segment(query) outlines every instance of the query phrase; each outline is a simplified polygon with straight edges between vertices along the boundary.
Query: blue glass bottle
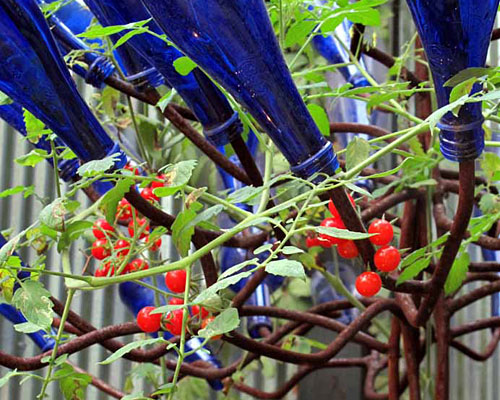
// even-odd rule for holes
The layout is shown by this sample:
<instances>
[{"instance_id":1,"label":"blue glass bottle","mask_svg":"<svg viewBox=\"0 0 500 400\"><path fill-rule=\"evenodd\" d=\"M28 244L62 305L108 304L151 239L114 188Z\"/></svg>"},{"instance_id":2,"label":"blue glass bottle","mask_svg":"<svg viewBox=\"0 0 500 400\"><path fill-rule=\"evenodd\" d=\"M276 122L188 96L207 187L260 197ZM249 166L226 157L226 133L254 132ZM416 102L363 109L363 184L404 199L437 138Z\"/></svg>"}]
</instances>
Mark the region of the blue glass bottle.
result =
<instances>
[{"instance_id":1,"label":"blue glass bottle","mask_svg":"<svg viewBox=\"0 0 500 400\"><path fill-rule=\"evenodd\" d=\"M432 73L439 107L449 104L449 98L452 87L443 87L444 83L464 69L472 67L484 67L494 22L499 4L499 0L450 0L442 1L420 0L406 0L416 25L426 53ZM440 144L443 155L450 161L463 161L475 159L481 154L484 148L484 132L482 128L483 119L481 103L470 103L462 106L457 117L450 112L443 117L438 125L440 129ZM477 84L473 91L479 91Z\"/></svg>"},{"instance_id":2,"label":"blue glass bottle","mask_svg":"<svg viewBox=\"0 0 500 400\"><path fill-rule=\"evenodd\" d=\"M151 86L156 87L164 84L163 79L156 69L133 49L129 44L126 43L114 51L115 57L121 69L129 82L135 85L137 89L144 90ZM74 35L78 35L86 31L91 24L94 18L93 13L86 7L77 1L73 1L64 5L55 13L56 17L64 23ZM89 43L96 43L101 47L105 46L100 39L91 39ZM45 3L51 3L58 0L49 0Z\"/></svg>"},{"instance_id":3,"label":"blue glass bottle","mask_svg":"<svg viewBox=\"0 0 500 400\"><path fill-rule=\"evenodd\" d=\"M34 0L6 0L0 4L0 54L3 60L0 66L0 90L9 96L13 101L26 108L52 130L71 148L81 161L85 162L116 154L120 156L115 166L120 167L125 164L126 158L119 146L111 140L79 94L74 84L42 14Z\"/></svg>"},{"instance_id":4,"label":"blue glass bottle","mask_svg":"<svg viewBox=\"0 0 500 400\"><path fill-rule=\"evenodd\" d=\"M168 84L176 90L203 126L206 137L216 146L222 146L227 144L235 137L240 135L243 129L237 113L233 111L229 103L223 94L203 72L197 68L185 76L179 74L173 65L174 61L184 56L179 50L160 39L148 34L141 34L133 37L128 41L144 58L148 60L165 79ZM122 25L152 18L140 0L85 0L90 9L98 16L101 24L106 26L113 25ZM163 33L155 22L152 21L146 24L149 30L161 35Z\"/></svg>"},{"instance_id":5,"label":"blue glass bottle","mask_svg":"<svg viewBox=\"0 0 500 400\"><path fill-rule=\"evenodd\" d=\"M50 338L47 333L42 330L28 334L32 341L40 348L42 352L45 352L52 349L55 343L54 339ZM21 312L14 307L8 304L0 304L0 314L14 324L19 324L27 322L27 320ZM28 273L30 272L22 271L17 274L18 275L18 279L23 280L29 278L30 274ZM0 234L0 248L2 248L7 242L4 236ZM14 288L14 292L19 286L17 283ZM21 264L24 268L26 266L21 260ZM18 254L14 252L13 256L18 256Z\"/></svg>"},{"instance_id":6,"label":"blue glass bottle","mask_svg":"<svg viewBox=\"0 0 500 400\"><path fill-rule=\"evenodd\" d=\"M155 306L155 298L154 291L150 289L133 282L126 282L119 285L119 294L122 301L135 318L141 309L148 306ZM199 350L184 359L188 362L203 361L207 362L216 368L220 368L221 364L206 346L201 350ZM188 352L201 346L202 342L199 338L195 337L187 341L185 345L185 350ZM218 381L209 381L209 383L214 390L222 390L223 386L222 382ZM167 340L173 337L169 332L164 332L164 336ZM147 282L151 284L151 279L146 279Z\"/></svg>"},{"instance_id":7,"label":"blue glass bottle","mask_svg":"<svg viewBox=\"0 0 500 400\"><path fill-rule=\"evenodd\" d=\"M288 70L271 25L264 2L260 0L141 0L146 6L155 20L172 41L187 55L212 77L228 90L254 117L271 138L290 163L293 172L300 176L308 177L319 171L333 176L338 166L338 161L330 143L322 136L304 104Z\"/></svg>"}]
</instances>

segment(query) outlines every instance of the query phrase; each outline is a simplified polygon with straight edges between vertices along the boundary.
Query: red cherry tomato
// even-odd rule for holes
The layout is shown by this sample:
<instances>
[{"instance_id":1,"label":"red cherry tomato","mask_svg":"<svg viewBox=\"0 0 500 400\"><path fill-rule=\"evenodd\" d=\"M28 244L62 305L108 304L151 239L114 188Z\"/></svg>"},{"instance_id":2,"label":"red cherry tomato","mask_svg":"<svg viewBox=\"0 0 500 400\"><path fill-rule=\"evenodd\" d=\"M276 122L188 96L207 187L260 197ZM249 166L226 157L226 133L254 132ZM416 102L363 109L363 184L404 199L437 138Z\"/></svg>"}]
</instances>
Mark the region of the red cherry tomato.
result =
<instances>
[{"instance_id":1,"label":"red cherry tomato","mask_svg":"<svg viewBox=\"0 0 500 400\"><path fill-rule=\"evenodd\" d=\"M357 291L363 296L368 297L372 297L378 293L382 286L382 281L379 275L374 272L369 271L363 273L357 277L355 284Z\"/></svg>"},{"instance_id":2,"label":"red cherry tomato","mask_svg":"<svg viewBox=\"0 0 500 400\"><path fill-rule=\"evenodd\" d=\"M345 229L345 225L343 223L340 218L336 218L335 217L331 218L327 218L321 222L321 226L323 227L327 227L341 229ZM324 234L320 234L320 238L325 241L327 241L332 245L336 244L337 245L343 242L346 239L342 239L331 236Z\"/></svg>"},{"instance_id":3,"label":"red cherry tomato","mask_svg":"<svg viewBox=\"0 0 500 400\"><path fill-rule=\"evenodd\" d=\"M202 329L204 329L216 318L214 317L208 317L204 319L203 320L201 326ZM222 335L217 335L210 338L213 340L218 340L222 338Z\"/></svg>"},{"instance_id":4,"label":"red cherry tomato","mask_svg":"<svg viewBox=\"0 0 500 400\"><path fill-rule=\"evenodd\" d=\"M171 334L176 336L181 335L182 331L182 326L184 309L178 309L172 311L167 314L164 320L164 326Z\"/></svg>"},{"instance_id":5,"label":"red cherry tomato","mask_svg":"<svg viewBox=\"0 0 500 400\"><path fill-rule=\"evenodd\" d=\"M103 260L111 255L110 245L106 239L97 239L93 244L91 250L93 257L99 260Z\"/></svg>"},{"instance_id":6,"label":"red cherry tomato","mask_svg":"<svg viewBox=\"0 0 500 400\"><path fill-rule=\"evenodd\" d=\"M139 238L142 239L146 237L149 233L149 223L146 218L137 218L136 220L136 224L138 229L141 233ZM134 221L133 219L129 221L128 227L128 231L130 236L133 237L135 232L134 229Z\"/></svg>"},{"instance_id":7,"label":"red cherry tomato","mask_svg":"<svg viewBox=\"0 0 500 400\"><path fill-rule=\"evenodd\" d=\"M309 248L318 247L322 245L322 241L317 237L307 237L306 240L306 246Z\"/></svg>"},{"instance_id":8,"label":"red cherry tomato","mask_svg":"<svg viewBox=\"0 0 500 400\"><path fill-rule=\"evenodd\" d=\"M150 201L159 201L159 197L154 194L152 188L145 188L141 191L141 195L145 200Z\"/></svg>"},{"instance_id":9,"label":"red cherry tomato","mask_svg":"<svg viewBox=\"0 0 500 400\"><path fill-rule=\"evenodd\" d=\"M376 253L374 257L374 262L377 269L383 272L390 272L395 270L399 266L401 259L400 253L395 247L391 246L386 246L379 249Z\"/></svg>"},{"instance_id":10,"label":"red cherry tomato","mask_svg":"<svg viewBox=\"0 0 500 400\"><path fill-rule=\"evenodd\" d=\"M169 301L168 304L171 305L182 305L184 304L184 300L179 298L172 297Z\"/></svg>"},{"instance_id":11,"label":"red cherry tomato","mask_svg":"<svg viewBox=\"0 0 500 400\"><path fill-rule=\"evenodd\" d=\"M115 272L114 262L108 261L100 266L95 272L94 275L96 277L104 277L113 276Z\"/></svg>"},{"instance_id":12,"label":"red cherry tomato","mask_svg":"<svg viewBox=\"0 0 500 400\"><path fill-rule=\"evenodd\" d=\"M147 270L149 267L148 263L142 259L138 258L139 259L135 259L129 263L127 265L124 270L125 273L129 273L138 271L143 270Z\"/></svg>"},{"instance_id":13,"label":"red cherry tomato","mask_svg":"<svg viewBox=\"0 0 500 400\"><path fill-rule=\"evenodd\" d=\"M161 321L162 315L160 314L151 314L152 311L155 310L155 307L149 306L141 309L137 315L137 323L139 327L143 332L150 333L156 332L160 329L161 325Z\"/></svg>"},{"instance_id":14,"label":"red cherry tomato","mask_svg":"<svg viewBox=\"0 0 500 400\"><path fill-rule=\"evenodd\" d=\"M330 201L328 205L328 207L331 213L334 218L341 218L340 214L332 200L330 198ZM349 193L347 194L352 205L355 207L355 202L352 196Z\"/></svg>"},{"instance_id":15,"label":"red cherry tomato","mask_svg":"<svg viewBox=\"0 0 500 400\"><path fill-rule=\"evenodd\" d=\"M370 237L370 241L374 244L378 246L383 246L387 245L392 241L394 234L393 227L388 221L380 219L375 219L370 225L368 231L369 234L377 234L374 236Z\"/></svg>"},{"instance_id":16,"label":"red cherry tomato","mask_svg":"<svg viewBox=\"0 0 500 400\"><path fill-rule=\"evenodd\" d=\"M185 270L176 270L172 271L168 271L165 277L165 282L167 287L171 292L176 293L182 293L185 291L186 283L186 275L187 275Z\"/></svg>"},{"instance_id":17,"label":"red cherry tomato","mask_svg":"<svg viewBox=\"0 0 500 400\"><path fill-rule=\"evenodd\" d=\"M193 316L197 317L201 319L204 319L209 316L209 311L204 308L197 305L193 305L195 306L192 306L192 312Z\"/></svg>"},{"instance_id":18,"label":"red cherry tomato","mask_svg":"<svg viewBox=\"0 0 500 400\"><path fill-rule=\"evenodd\" d=\"M116 243L113 249L117 251L117 256L120 257L124 257L130 253L130 244L127 240L121 239L116 242Z\"/></svg>"},{"instance_id":19,"label":"red cherry tomato","mask_svg":"<svg viewBox=\"0 0 500 400\"><path fill-rule=\"evenodd\" d=\"M153 243L149 249L149 250L153 251L157 251L161 248L162 240L161 238L157 238ZM150 238L148 234L146 237L146 244L150 245L149 244L149 240Z\"/></svg>"},{"instance_id":20,"label":"red cherry tomato","mask_svg":"<svg viewBox=\"0 0 500 400\"><path fill-rule=\"evenodd\" d=\"M132 218L132 207L130 203L126 199L122 199L119 203L117 208L117 212L116 216L120 221L127 222Z\"/></svg>"},{"instance_id":21,"label":"red cherry tomato","mask_svg":"<svg viewBox=\"0 0 500 400\"><path fill-rule=\"evenodd\" d=\"M151 184L151 188L153 189L161 187L164 187L165 185L166 176L163 174L159 175L155 178L161 180L161 182L159 181L153 181Z\"/></svg>"},{"instance_id":22,"label":"red cherry tomato","mask_svg":"<svg viewBox=\"0 0 500 400\"><path fill-rule=\"evenodd\" d=\"M132 172L136 175L140 175L139 167L132 165L129 161L124 168Z\"/></svg>"},{"instance_id":23,"label":"red cherry tomato","mask_svg":"<svg viewBox=\"0 0 500 400\"><path fill-rule=\"evenodd\" d=\"M109 235L115 232L115 229L104 219L99 219L94 222L94 223L92 231L96 239L106 239L106 235L110 236Z\"/></svg>"},{"instance_id":24,"label":"red cherry tomato","mask_svg":"<svg viewBox=\"0 0 500 400\"><path fill-rule=\"evenodd\" d=\"M355 258L359 255L359 251L354 241L350 240L347 240L343 242L339 244L338 243L337 250L339 255L344 258L349 259Z\"/></svg>"}]
</instances>

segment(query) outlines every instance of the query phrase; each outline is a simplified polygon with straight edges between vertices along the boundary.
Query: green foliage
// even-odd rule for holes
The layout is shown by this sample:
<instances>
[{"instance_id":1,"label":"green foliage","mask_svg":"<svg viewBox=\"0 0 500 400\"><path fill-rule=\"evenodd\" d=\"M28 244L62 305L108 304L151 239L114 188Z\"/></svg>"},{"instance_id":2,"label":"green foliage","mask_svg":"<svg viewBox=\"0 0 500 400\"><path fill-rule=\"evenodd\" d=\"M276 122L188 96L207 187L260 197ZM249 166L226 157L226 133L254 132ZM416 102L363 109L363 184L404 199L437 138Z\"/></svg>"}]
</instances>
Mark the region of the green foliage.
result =
<instances>
[{"instance_id":1,"label":"green foliage","mask_svg":"<svg viewBox=\"0 0 500 400\"><path fill-rule=\"evenodd\" d=\"M89 375L76 372L72 366L64 362L54 374L54 379L57 379L59 384L60 389L66 400L86 400L86 388L91 383L92 379Z\"/></svg>"},{"instance_id":2,"label":"green foliage","mask_svg":"<svg viewBox=\"0 0 500 400\"><path fill-rule=\"evenodd\" d=\"M46 289L44 287L40 281L29 280L22 283L20 288L15 291L12 300L12 305L19 309L28 321L42 329L47 329L51 326L53 318L52 311L53 304L50 299L51 293Z\"/></svg>"}]
</instances>

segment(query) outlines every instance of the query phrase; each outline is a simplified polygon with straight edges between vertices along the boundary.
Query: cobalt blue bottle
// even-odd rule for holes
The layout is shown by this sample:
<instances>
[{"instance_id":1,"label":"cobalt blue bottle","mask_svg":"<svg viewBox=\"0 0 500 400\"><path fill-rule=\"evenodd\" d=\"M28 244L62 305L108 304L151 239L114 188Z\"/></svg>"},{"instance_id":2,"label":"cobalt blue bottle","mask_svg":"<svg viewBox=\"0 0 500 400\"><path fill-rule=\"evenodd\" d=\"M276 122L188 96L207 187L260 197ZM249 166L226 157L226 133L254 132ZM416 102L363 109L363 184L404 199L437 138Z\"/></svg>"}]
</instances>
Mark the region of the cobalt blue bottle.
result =
<instances>
[{"instance_id":1,"label":"cobalt blue bottle","mask_svg":"<svg viewBox=\"0 0 500 400\"><path fill-rule=\"evenodd\" d=\"M154 68L127 43L125 43L114 51L115 57L121 69L129 82L135 85L137 89L144 90L151 86L156 87L164 84L163 78ZM64 23L74 35L78 35L86 31L91 24L94 16L90 10L77 1L73 1L64 5L55 13L56 17ZM91 39L89 43L96 43L102 47L105 45L98 39ZM58 0L50 0L46 3L51 3Z\"/></svg>"},{"instance_id":2,"label":"cobalt blue bottle","mask_svg":"<svg viewBox=\"0 0 500 400\"><path fill-rule=\"evenodd\" d=\"M119 284L119 294L122 301L135 318L141 309L148 306L155 306L155 296L153 290L150 289L133 282L127 282ZM202 348L184 359L188 362L205 361L217 368L221 367L220 363L207 347ZM196 337L186 341L185 348L187 352L200 347L203 341ZM218 381L208 381L211 386L214 390L222 390L223 386L222 382ZM164 336L167 340L173 337L169 332L164 332ZM151 284L151 279L146 279L147 282Z\"/></svg>"},{"instance_id":3,"label":"cobalt blue bottle","mask_svg":"<svg viewBox=\"0 0 500 400\"><path fill-rule=\"evenodd\" d=\"M15 102L27 109L56 133L71 148L81 161L85 162L106 157L113 154L118 154L117 168L121 168L127 159L119 147L108 136L77 91L44 18L34 0L7 0L0 3L0 51L3 61L0 67L0 90L6 94Z\"/></svg>"},{"instance_id":4,"label":"cobalt blue bottle","mask_svg":"<svg viewBox=\"0 0 500 400\"><path fill-rule=\"evenodd\" d=\"M203 72L197 68L186 75L179 74L172 63L184 56L179 50L160 39L149 34L141 34L133 37L128 41L136 50L162 74L168 84L176 90L203 126L205 135L216 146L226 145L235 137L240 135L243 128L237 113L233 111L229 103L223 94ZM105 26L114 25L121 25L146 20L152 18L140 0L84 0L90 9L97 15L101 24ZM155 22L152 21L146 24L149 30L161 35L163 33Z\"/></svg>"},{"instance_id":5,"label":"cobalt blue bottle","mask_svg":"<svg viewBox=\"0 0 500 400\"><path fill-rule=\"evenodd\" d=\"M406 0L416 25L426 53L432 73L439 107L449 105L449 98L452 88L443 86L447 81L464 69L474 67L484 67L490 42L494 22L499 4L499 0L450 0L442 1L420 0ZM442 153L448 160L460 162L477 158L482 152L484 148L484 132L482 128L483 119L481 102L464 104L456 117L450 112L443 117L438 125L440 129L440 144ZM480 88L476 85L472 92L477 92Z\"/></svg>"},{"instance_id":6,"label":"cobalt blue bottle","mask_svg":"<svg viewBox=\"0 0 500 400\"><path fill-rule=\"evenodd\" d=\"M5 304L0 304L0 314L14 324L19 324L27 322L27 320L21 312L11 305L3 303ZM28 334L28 335L35 344L40 348L42 352L45 352L52 349L55 343L54 339L51 338L42 330ZM17 275L20 280L28 279L31 273L24 271L20 271ZM4 236L0 233L0 248L2 248L7 242ZM14 293L20 285L16 283L14 287ZM21 261L21 266L26 267L26 265ZM13 256L19 256L14 251Z\"/></svg>"},{"instance_id":7,"label":"cobalt blue bottle","mask_svg":"<svg viewBox=\"0 0 500 400\"><path fill-rule=\"evenodd\" d=\"M273 31L264 2L260 0L142 0L155 20L174 43L206 72L223 86L252 114L259 124L268 134L292 166L292 171L298 175L306 178L318 172L333 175L338 167L338 161L331 145L320 133L301 98L289 72Z\"/></svg>"}]
</instances>

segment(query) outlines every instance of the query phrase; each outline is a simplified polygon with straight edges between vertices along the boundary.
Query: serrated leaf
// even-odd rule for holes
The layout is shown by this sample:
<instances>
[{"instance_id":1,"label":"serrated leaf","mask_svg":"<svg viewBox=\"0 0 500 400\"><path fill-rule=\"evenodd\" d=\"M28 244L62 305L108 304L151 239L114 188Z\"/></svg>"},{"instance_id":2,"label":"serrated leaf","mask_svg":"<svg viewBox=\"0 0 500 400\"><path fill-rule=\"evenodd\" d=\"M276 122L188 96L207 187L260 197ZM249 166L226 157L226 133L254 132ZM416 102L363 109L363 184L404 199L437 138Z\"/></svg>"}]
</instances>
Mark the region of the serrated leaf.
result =
<instances>
[{"instance_id":1,"label":"serrated leaf","mask_svg":"<svg viewBox=\"0 0 500 400\"><path fill-rule=\"evenodd\" d=\"M254 258L250 260L246 260L243 262L233 266L224 271L219 277L219 280L223 279L236 273L250 265L257 265L258 263L258 258Z\"/></svg>"},{"instance_id":2,"label":"serrated leaf","mask_svg":"<svg viewBox=\"0 0 500 400\"><path fill-rule=\"evenodd\" d=\"M15 159L16 163L22 166L26 166L33 167L39 163L51 157L47 151L40 149L33 149L27 154L19 157Z\"/></svg>"},{"instance_id":3,"label":"serrated leaf","mask_svg":"<svg viewBox=\"0 0 500 400\"><path fill-rule=\"evenodd\" d=\"M218 315L203 329L198 332L198 336L205 338L210 338L215 336L224 334L232 331L239 326L240 322L238 311L236 308L228 308Z\"/></svg>"},{"instance_id":4,"label":"serrated leaf","mask_svg":"<svg viewBox=\"0 0 500 400\"><path fill-rule=\"evenodd\" d=\"M40 326L34 324L29 322L25 322L23 323L19 323L14 325L14 328L17 332L24 333L28 334L38 332L40 331Z\"/></svg>"},{"instance_id":5,"label":"serrated leaf","mask_svg":"<svg viewBox=\"0 0 500 400\"><path fill-rule=\"evenodd\" d=\"M323 136L330 136L330 124L328 116L324 108L316 104L309 104L307 107L310 113L319 129Z\"/></svg>"},{"instance_id":6,"label":"serrated leaf","mask_svg":"<svg viewBox=\"0 0 500 400\"><path fill-rule=\"evenodd\" d=\"M286 277L292 277L299 278L305 280L306 278L304 267L300 262L293 260L283 259L269 262L265 268L266 272L275 275Z\"/></svg>"},{"instance_id":7,"label":"serrated leaf","mask_svg":"<svg viewBox=\"0 0 500 400\"><path fill-rule=\"evenodd\" d=\"M198 304L205 303L209 299L215 296L217 292L237 283L243 279L247 278L254 272L250 271L244 271L237 274L220 279L214 284L208 288L204 290L197 296L193 302L193 304Z\"/></svg>"},{"instance_id":8,"label":"serrated leaf","mask_svg":"<svg viewBox=\"0 0 500 400\"><path fill-rule=\"evenodd\" d=\"M466 278L470 263L470 257L468 252L464 251L454 262L446 280L444 290L445 288L445 294L448 295L458 290Z\"/></svg>"},{"instance_id":9,"label":"serrated leaf","mask_svg":"<svg viewBox=\"0 0 500 400\"><path fill-rule=\"evenodd\" d=\"M193 171L197 164L197 160L185 160L187 161L182 161L165 169L163 173L165 177L166 182L164 187L156 188L154 190L154 194L160 197L164 197L173 195L185 186L189 181L192 175Z\"/></svg>"},{"instance_id":10,"label":"serrated leaf","mask_svg":"<svg viewBox=\"0 0 500 400\"><path fill-rule=\"evenodd\" d=\"M119 359L124 355L135 349L142 348L140 347L159 344L165 343L166 345L167 341L161 337L159 338L153 338L142 340L132 342L122 347L103 361L98 363L104 365L110 364L115 361Z\"/></svg>"},{"instance_id":11,"label":"serrated leaf","mask_svg":"<svg viewBox=\"0 0 500 400\"><path fill-rule=\"evenodd\" d=\"M317 24L317 22L309 20L300 20L293 24L288 30L286 34L285 41L285 47L290 47L296 44L300 44L304 42L304 41L309 35L313 30Z\"/></svg>"},{"instance_id":12,"label":"serrated leaf","mask_svg":"<svg viewBox=\"0 0 500 400\"><path fill-rule=\"evenodd\" d=\"M100 39L104 37L116 34L126 30L138 28L142 27L152 19L150 19L139 21L132 23L122 25L118 25L103 27L99 25L92 26L91 28L84 32L77 35L79 37L90 39Z\"/></svg>"},{"instance_id":13,"label":"serrated leaf","mask_svg":"<svg viewBox=\"0 0 500 400\"><path fill-rule=\"evenodd\" d=\"M115 217L119 201L123 199L126 193L128 193L131 187L134 183L134 180L130 178L124 178L126 179L119 180L115 187L110 190L102 197L101 202L101 207L104 211L106 219L108 223L113 224Z\"/></svg>"},{"instance_id":14,"label":"serrated leaf","mask_svg":"<svg viewBox=\"0 0 500 400\"><path fill-rule=\"evenodd\" d=\"M365 139L355 136L349 143L346 150L346 169L349 170L359 165L369 157L371 147L369 143Z\"/></svg>"},{"instance_id":15,"label":"serrated leaf","mask_svg":"<svg viewBox=\"0 0 500 400\"><path fill-rule=\"evenodd\" d=\"M38 281L28 280L23 283L14 293L12 300L12 304L22 312L27 321L45 329L49 328L52 324L53 316L52 310L53 304L50 299L51 293L43 287L42 283Z\"/></svg>"},{"instance_id":16,"label":"serrated leaf","mask_svg":"<svg viewBox=\"0 0 500 400\"><path fill-rule=\"evenodd\" d=\"M54 374L54 378L58 380L60 389L64 396L65 400L85 400L86 396L85 396L88 385L92 382L92 378L86 374L76 372L72 366L64 362Z\"/></svg>"},{"instance_id":17,"label":"serrated leaf","mask_svg":"<svg viewBox=\"0 0 500 400\"><path fill-rule=\"evenodd\" d=\"M119 157L119 153L116 153L111 155L100 160L94 160L86 163L80 166L77 171L77 174L82 177L92 177L104 172L112 168L115 164Z\"/></svg>"},{"instance_id":18,"label":"serrated leaf","mask_svg":"<svg viewBox=\"0 0 500 400\"><path fill-rule=\"evenodd\" d=\"M185 76L189 75L197 66L197 65L193 60L186 56L184 56L177 58L173 63L173 65L175 69L180 75Z\"/></svg>"},{"instance_id":19,"label":"serrated leaf","mask_svg":"<svg viewBox=\"0 0 500 400\"><path fill-rule=\"evenodd\" d=\"M46 135L52 132L45 128L45 124L38 119L26 109L23 109L23 120L24 120L27 137L28 140L33 143L37 143L39 139L45 135Z\"/></svg>"},{"instance_id":20,"label":"serrated leaf","mask_svg":"<svg viewBox=\"0 0 500 400\"><path fill-rule=\"evenodd\" d=\"M356 240L366 239L375 235L371 234L349 231L346 229L341 229L330 227L315 226L310 229L320 234L324 234L330 236L341 239Z\"/></svg>"},{"instance_id":21,"label":"serrated leaf","mask_svg":"<svg viewBox=\"0 0 500 400\"><path fill-rule=\"evenodd\" d=\"M188 208L178 214L172 226L172 239L181 256L186 256L189 250L191 243L191 239L193 235L195 230L195 226L190 224L197 216L197 211L203 206L199 203L195 202Z\"/></svg>"},{"instance_id":22,"label":"serrated leaf","mask_svg":"<svg viewBox=\"0 0 500 400\"><path fill-rule=\"evenodd\" d=\"M429 266L432 257L427 257L418 260L406 267L400 275L397 280L396 285L400 284L414 278Z\"/></svg>"}]
</instances>

